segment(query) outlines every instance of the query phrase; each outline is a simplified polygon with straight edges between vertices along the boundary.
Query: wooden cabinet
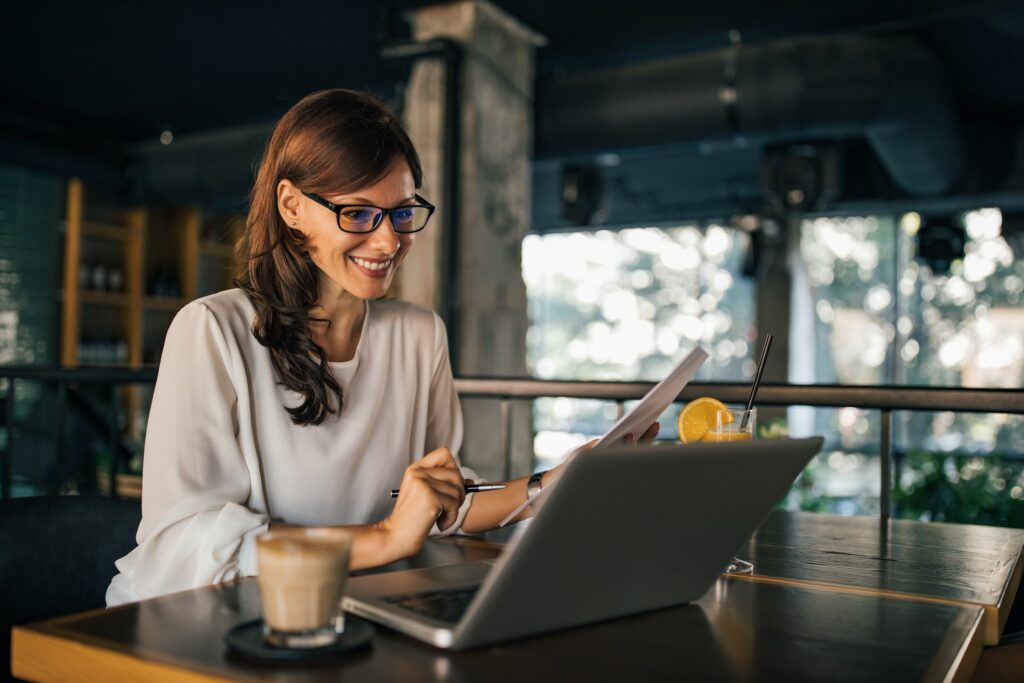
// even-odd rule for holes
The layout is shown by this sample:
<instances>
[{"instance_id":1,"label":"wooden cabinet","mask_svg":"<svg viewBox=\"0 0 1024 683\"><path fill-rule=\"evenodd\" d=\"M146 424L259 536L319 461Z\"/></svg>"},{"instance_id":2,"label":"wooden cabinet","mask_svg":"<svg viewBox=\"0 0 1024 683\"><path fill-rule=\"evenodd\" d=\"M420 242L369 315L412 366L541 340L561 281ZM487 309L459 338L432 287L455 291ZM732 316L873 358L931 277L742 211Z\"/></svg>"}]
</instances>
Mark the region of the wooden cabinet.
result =
<instances>
[{"instance_id":1,"label":"wooden cabinet","mask_svg":"<svg viewBox=\"0 0 1024 683\"><path fill-rule=\"evenodd\" d=\"M120 359L122 364L137 367L141 365L142 255L146 216L144 210L136 208L102 215L103 221L85 212L85 187L79 179L71 179L68 186L63 285L60 360L62 366L71 367L79 365L81 360L99 359L100 353L89 353L90 345L99 343L99 338L112 347L111 357Z\"/></svg>"},{"instance_id":2,"label":"wooden cabinet","mask_svg":"<svg viewBox=\"0 0 1024 683\"><path fill-rule=\"evenodd\" d=\"M231 287L232 278L237 275L233 247L244 222L240 214L205 212L196 206L116 208L98 201L92 206L82 180L70 179L68 188L62 310L61 365L69 368L84 365L113 365L133 367L157 363L166 331L175 313L190 300Z\"/></svg>"}]
</instances>

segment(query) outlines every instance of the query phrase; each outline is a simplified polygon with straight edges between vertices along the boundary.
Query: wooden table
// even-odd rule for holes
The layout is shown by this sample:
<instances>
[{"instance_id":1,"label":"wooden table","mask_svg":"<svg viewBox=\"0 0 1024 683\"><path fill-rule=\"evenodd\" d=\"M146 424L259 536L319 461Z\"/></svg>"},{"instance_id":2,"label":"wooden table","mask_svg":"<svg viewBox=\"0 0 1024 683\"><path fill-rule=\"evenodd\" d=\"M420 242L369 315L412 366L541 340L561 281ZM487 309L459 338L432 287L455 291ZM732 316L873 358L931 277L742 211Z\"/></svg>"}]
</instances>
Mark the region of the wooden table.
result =
<instances>
[{"instance_id":1,"label":"wooden table","mask_svg":"<svg viewBox=\"0 0 1024 683\"><path fill-rule=\"evenodd\" d=\"M877 518L853 517L775 510L738 555L754 564L754 574L735 578L938 603L978 605L984 610L984 636L987 645L998 644L1024 569L1021 557L1024 546L1024 530L994 527L895 520L883 525Z\"/></svg>"},{"instance_id":2,"label":"wooden table","mask_svg":"<svg viewBox=\"0 0 1024 683\"><path fill-rule=\"evenodd\" d=\"M984 608L976 604L911 599L862 591L843 591L810 583L722 579L697 603L461 653L442 652L382 627L369 649L317 666L265 666L230 656L221 640L231 626L259 616L258 594L253 580L194 590L112 609L73 615L13 630L12 667L19 677L39 682L141 680L198 682L223 681L476 681L599 680L802 681L967 681L981 653ZM501 546L477 539L431 541L420 556L401 566L427 566L496 556Z\"/></svg>"}]
</instances>

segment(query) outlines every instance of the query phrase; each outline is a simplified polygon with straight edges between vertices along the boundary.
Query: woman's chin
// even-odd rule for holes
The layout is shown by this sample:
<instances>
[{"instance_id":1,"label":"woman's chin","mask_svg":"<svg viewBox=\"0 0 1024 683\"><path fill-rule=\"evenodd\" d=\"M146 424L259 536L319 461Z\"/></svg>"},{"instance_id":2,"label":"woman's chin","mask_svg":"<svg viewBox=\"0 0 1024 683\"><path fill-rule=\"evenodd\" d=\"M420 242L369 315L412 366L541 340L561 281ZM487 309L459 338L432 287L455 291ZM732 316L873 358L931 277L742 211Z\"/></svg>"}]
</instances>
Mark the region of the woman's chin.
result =
<instances>
[{"instance_id":1,"label":"woman's chin","mask_svg":"<svg viewBox=\"0 0 1024 683\"><path fill-rule=\"evenodd\" d=\"M344 287L352 295L364 300L369 300L378 299L386 295L389 289L391 282L391 278L387 278L387 282L373 283L362 283L354 284L350 287Z\"/></svg>"}]
</instances>

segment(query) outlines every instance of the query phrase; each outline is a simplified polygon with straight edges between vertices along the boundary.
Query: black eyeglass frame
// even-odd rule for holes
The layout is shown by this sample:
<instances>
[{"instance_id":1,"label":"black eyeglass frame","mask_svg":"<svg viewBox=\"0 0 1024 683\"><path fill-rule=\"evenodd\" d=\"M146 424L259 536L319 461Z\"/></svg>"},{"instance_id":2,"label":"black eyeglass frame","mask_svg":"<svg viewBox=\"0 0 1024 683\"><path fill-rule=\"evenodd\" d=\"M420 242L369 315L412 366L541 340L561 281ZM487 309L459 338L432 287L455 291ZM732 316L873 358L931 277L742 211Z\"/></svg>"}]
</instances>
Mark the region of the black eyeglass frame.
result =
<instances>
[{"instance_id":1,"label":"black eyeglass frame","mask_svg":"<svg viewBox=\"0 0 1024 683\"><path fill-rule=\"evenodd\" d=\"M336 214L336 222L340 230L349 234L367 234L377 229L383 222L385 217L390 217L391 213L396 210L417 207L426 208L429 212L423 226L414 230L398 230L392 220L392 228L399 234L413 234L424 229L437 208L418 194L413 194L417 203L404 205L388 208L367 204L335 204L316 194L304 191L303 195L330 210ZM361 231L347 230L341 226L341 212L348 208L373 208L381 212L375 223L369 230Z\"/></svg>"}]
</instances>

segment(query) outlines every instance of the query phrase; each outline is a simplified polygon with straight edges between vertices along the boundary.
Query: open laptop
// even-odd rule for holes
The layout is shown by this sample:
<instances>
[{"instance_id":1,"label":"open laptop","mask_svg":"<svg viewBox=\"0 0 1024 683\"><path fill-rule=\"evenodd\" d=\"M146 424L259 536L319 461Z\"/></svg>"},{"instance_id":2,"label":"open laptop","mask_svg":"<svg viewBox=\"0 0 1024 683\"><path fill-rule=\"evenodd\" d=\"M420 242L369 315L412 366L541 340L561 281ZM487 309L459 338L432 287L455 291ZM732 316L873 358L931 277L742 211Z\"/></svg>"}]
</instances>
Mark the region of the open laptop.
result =
<instances>
[{"instance_id":1,"label":"open laptop","mask_svg":"<svg viewBox=\"0 0 1024 683\"><path fill-rule=\"evenodd\" d=\"M572 462L528 526L516 535L495 562L474 562L350 578L343 608L441 648L460 650L694 601L705 593L738 549L745 543L822 445L821 437L708 444L610 447L583 454Z\"/></svg>"}]
</instances>

